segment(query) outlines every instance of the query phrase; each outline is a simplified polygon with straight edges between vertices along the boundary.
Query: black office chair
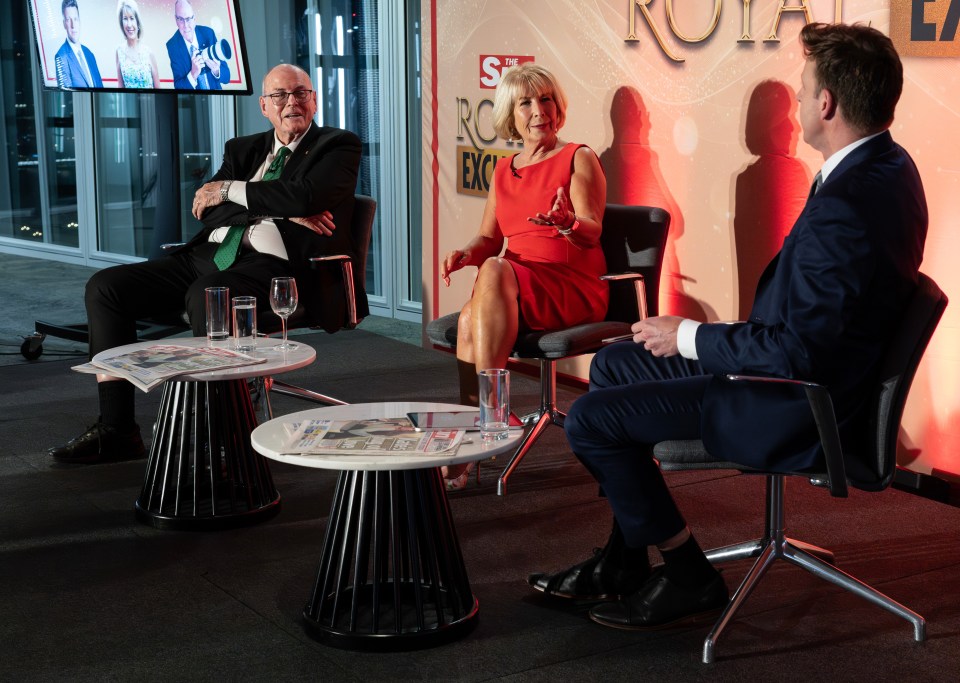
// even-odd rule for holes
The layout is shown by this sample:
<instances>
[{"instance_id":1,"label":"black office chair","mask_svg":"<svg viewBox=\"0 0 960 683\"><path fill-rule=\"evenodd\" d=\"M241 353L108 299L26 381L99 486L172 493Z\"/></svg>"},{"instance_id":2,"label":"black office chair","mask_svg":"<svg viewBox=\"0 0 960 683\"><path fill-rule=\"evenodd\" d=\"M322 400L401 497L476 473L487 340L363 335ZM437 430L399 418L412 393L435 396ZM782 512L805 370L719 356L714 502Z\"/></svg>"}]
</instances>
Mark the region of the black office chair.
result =
<instances>
[{"instance_id":1,"label":"black office chair","mask_svg":"<svg viewBox=\"0 0 960 683\"><path fill-rule=\"evenodd\" d=\"M35 360L42 355L45 337L60 338L85 344L89 343L88 323L64 324L36 320L34 333L25 337L21 347L21 354L28 360ZM366 256L369 248L376 205L374 198L364 195L355 195L355 206L350 228L354 247L359 263L359 277L365 277ZM152 341L166 338L192 329L185 313L181 312L162 317L158 317L136 321L137 341ZM313 258L314 267L327 267L331 263L340 265L343 274L346 298L346 329L354 329L362 318L358 318L352 259L347 254ZM300 321L305 320L305 309L301 307L288 320L288 329L295 329ZM271 334L281 330L278 322L262 321L260 332ZM183 243L163 244L165 250L178 246ZM296 386L289 389L294 392ZM316 400L308 396L301 397Z\"/></svg>"},{"instance_id":2,"label":"black office chair","mask_svg":"<svg viewBox=\"0 0 960 683\"><path fill-rule=\"evenodd\" d=\"M563 426L565 414L558 409L556 401L556 364L558 360L598 351L607 339L628 334L632 323L649 315L657 315L660 275L670 220L670 214L661 208L640 206L607 205L604 215L601 242L610 274L601 277L610 282L610 300L605 321L558 330L520 333L510 356L514 358L539 360L540 365L540 406L537 411L522 418L525 424L531 427L498 479L497 495L505 495L507 479L549 425ZM451 313L428 323L427 336L433 345L444 348L456 348L459 313Z\"/></svg>"},{"instance_id":3,"label":"black office chair","mask_svg":"<svg viewBox=\"0 0 960 683\"><path fill-rule=\"evenodd\" d=\"M356 195L354 209L350 228L356 261L348 255L339 255L310 258L312 267L317 268L335 267L339 264L342 274L346 304L346 314L343 329L355 329L363 319L358 313L358 304L355 283L355 277L365 278L367 256L371 240L377 204L373 198L365 195ZM343 400L271 378L265 378L265 390L274 392L328 405L347 405ZM297 327L297 321L304 318L295 318L296 312L287 323L291 329Z\"/></svg>"},{"instance_id":4,"label":"black office chair","mask_svg":"<svg viewBox=\"0 0 960 683\"><path fill-rule=\"evenodd\" d=\"M925 640L925 622L923 617L834 566L831 552L785 536L784 485L786 475L808 478L812 484L828 488L833 497L847 497L848 485L867 491L881 491L889 486L895 474L897 441L902 413L917 366L948 302L947 297L929 277L921 273L919 283L883 359L872 402L874 409L869 427L869 452L844 459L831 399L826 387L808 382L770 378L727 376L728 381L791 384L804 388L825 451L825 472L776 473L751 469L735 463L720 461L710 456L700 441L667 441L655 445L654 454L663 471L714 469L734 469L746 473L763 475L766 479L765 530L762 538L707 551L707 557L714 563L752 557L757 558L704 642L703 663L713 663L715 643L729 622L775 560L784 559L913 623L915 641ZM749 435L745 435L745 448L749 448Z\"/></svg>"},{"instance_id":5,"label":"black office chair","mask_svg":"<svg viewBox=\"0 0 960 683\"><path fill-rule=\"evenodd\" d=\"M20 350L23 357L28 360L37 360L43 354L43 343L47 337L60 338L85 344L89 343L88 323L63 324L40 320L35 320L35 333L24 337ZM149 341L163 339L189 330L190 326L183 315L173 314L167 317L140 320L136 321L137 341Z\"/></svg>"}]
</instances>

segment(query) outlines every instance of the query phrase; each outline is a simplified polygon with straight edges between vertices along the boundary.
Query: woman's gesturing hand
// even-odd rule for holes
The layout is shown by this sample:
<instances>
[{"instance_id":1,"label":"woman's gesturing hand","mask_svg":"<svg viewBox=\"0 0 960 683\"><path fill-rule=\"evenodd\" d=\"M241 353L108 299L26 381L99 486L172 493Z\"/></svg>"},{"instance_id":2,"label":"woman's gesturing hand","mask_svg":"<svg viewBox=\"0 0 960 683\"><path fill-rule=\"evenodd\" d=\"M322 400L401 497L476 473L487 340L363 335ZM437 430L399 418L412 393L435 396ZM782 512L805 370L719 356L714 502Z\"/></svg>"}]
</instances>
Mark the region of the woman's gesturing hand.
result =
<instances>
[{"instance_id":1,"label":"woman's gesturing hand","mask_svg":"<svg viewBox=\"0 0 960 683\"><path fill-rule=\"evenodd\" d=\"M453 250L446 255L441 263L440 275L446 286L450 286L450 274L469 264L469 252L461 250Z\"/></svg>"},{"instance_id":2,"label":"woman's gesturing hand","mask_svg":"<svg viewBox=\"0 0 960 683\"><path fill-rule=\"evenodd\" d=\"M570 227L576 219L571 203L564 189L561 186L557 191L552 207L547 213L537 213L535 217L530 217L527 220L536 224L550 226L560 229L565 229Z\"/></svg>"}]
</instances>

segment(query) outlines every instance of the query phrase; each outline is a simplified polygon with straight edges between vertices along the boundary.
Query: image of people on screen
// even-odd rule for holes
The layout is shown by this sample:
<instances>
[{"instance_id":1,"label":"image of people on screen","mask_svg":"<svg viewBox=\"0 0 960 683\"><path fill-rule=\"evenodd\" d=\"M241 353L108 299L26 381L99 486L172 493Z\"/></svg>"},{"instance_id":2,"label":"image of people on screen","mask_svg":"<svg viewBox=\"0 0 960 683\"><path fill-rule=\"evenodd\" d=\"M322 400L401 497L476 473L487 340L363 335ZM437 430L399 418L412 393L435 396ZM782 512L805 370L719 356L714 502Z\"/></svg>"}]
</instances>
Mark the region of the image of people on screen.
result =
<instances>
[{"instance_id":1,"label":"image of people on screen","mask_svg":"<svg viewBox=\"0 0 960 683\"><path fill-rule=\"evenodd\" d=\"M64 28L66 32L66 39L55 55L57 78L59 86L65 88L102 88L103 84L96 60L92 52L80 43L80 12L77 0L63 0L61 7Z\"/></svg>"},{"instance_id":2,"label":"image of people on screen","mask_svg":"<svg viewBox=\"0 0 960 683\"><path fill-rule=\"evenodd\" d=\"M195 13L191 3L186 0L177 0L174 4L174 12L178 31L167 41L166 45L174 80L174 88L180 90L221 90L222 86L230 81L230 71L226 59L230 58L230 48L226 40L218 40L213 29L207 26L198 25Z\"/></svg>"},{"instance_id":3,"label":"image of people on screen","mask_svg":"<svg viewBox=\"0 0 960 683\"><path fill-rule=\"evenodd\" d=\"M143 31L139 8L135 0L120 0L118 4L118 21L124 40L116 49L116 66L118 85L124 88L160 88L160 82L156 60L151 50L141 39Z\"/></svg>"}]
</instances>

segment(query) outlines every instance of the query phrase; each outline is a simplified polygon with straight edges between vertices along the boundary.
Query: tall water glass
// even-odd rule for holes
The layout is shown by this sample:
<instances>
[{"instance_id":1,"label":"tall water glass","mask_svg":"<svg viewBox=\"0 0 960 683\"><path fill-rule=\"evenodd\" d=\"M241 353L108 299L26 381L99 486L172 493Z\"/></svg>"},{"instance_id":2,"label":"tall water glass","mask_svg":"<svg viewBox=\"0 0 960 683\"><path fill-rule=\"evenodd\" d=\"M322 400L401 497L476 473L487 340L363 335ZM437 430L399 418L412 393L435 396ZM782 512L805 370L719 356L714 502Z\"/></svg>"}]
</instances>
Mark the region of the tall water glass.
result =
<instances>
[{"instance_id":1,"label":"tall water glass","mask_svg":"<svg viewBox=\"0 0 960 683\"><path fill-rule=\"evenodd\" d=\"M232 299L233 308L234 338L236 350L243 352L253 351L256 347L256 298L252 296L239 296Z\"/></svg>"},{"instance_id":2,"label":"tall water glass","mask_svg":"<svg viewBox=\"0 0 960 683\"><path fill-rule=\"evenodd\" d=\"M230 306L229 287L207 287L205 291L206 321L206 332L208 340L212 342L225 341L230 335Z\"/></svg>"},{"instance_id":3,"label":"tall water glass","mask_svg":"<svg viewBox=\"0 0 960 683\"><path fill-rule=\"evenodd\" d=\"M505 369L483 369L478 374L479 384L480 428L482 440L489 441L508 437L509 397L509 371Z\"/></svg>"}]
</instances>

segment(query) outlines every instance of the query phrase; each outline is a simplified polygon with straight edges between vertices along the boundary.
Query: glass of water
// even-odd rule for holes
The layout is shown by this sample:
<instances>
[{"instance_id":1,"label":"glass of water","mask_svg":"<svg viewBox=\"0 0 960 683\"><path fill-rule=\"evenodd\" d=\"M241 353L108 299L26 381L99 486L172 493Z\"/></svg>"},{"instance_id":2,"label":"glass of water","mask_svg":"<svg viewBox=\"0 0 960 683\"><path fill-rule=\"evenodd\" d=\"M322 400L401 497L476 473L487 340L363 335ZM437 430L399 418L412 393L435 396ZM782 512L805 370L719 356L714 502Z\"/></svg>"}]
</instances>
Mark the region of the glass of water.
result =
<instances>
[{"instance_id":1,"label":"glass of water","mask_svg":"<svg viewBox=\"0 0 960 683\"><path fill-rule=\"evenodd\" d=\"M502 439L508 437L509 401L509 371L505 369L485 369L478 372L479 386L480 426L482 440L486 441Z\"/></svg>"},{"instance_id":2,"label":"glass of water","mask_svg":"<svg viewBox=\"0 0 960 683\"><path fill-rule=\"evenodd\" d=\"M235 349L239 351L246 352L255 350L256 346L256 298L252 296L238 296L232 298Z\"/></svg>"}]
</instances>

